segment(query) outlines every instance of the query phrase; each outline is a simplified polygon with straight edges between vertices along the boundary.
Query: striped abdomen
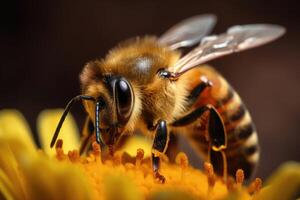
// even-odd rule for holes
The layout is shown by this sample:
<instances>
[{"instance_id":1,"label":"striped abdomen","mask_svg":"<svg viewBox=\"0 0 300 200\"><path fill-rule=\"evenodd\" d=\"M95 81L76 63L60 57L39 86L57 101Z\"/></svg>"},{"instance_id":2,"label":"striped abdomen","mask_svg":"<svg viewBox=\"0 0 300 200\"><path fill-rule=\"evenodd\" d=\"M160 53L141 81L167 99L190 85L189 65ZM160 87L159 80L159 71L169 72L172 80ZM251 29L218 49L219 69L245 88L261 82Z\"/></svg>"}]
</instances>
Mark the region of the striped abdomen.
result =
<instances>
[{"instance_id":1,"label":"striped abdomen","mask_svg":"<svg viewBox=\"0 0 300 200\"><path fill-rule=\"evenodd\" d=\"M201 82L200 79L201 76L206 76L214 85L210 88L206 88L200 95L190 110L209 104L213 105L217 110L221 116L224 123L227 136L227 147L225 151L227 157L228 169L228 174L235 175L237 169L243 169L245 173L246 178L250 177L254 170L259 158L259 150L257 134L249 113L239 96L223 77L217 72L213 68L204 66L195 69L187 76L191 77L189 88L192 90L194 88ZM205 118L197 122L199 123L193 123L188 129L188 134L192 141L194 147L201 151L202 154L207 155L208 147L208 142L205 136L206 127ZM223 168L219 152L212 155L212 162L216 171L222 174Z\"/></svg>"}]
</instances>

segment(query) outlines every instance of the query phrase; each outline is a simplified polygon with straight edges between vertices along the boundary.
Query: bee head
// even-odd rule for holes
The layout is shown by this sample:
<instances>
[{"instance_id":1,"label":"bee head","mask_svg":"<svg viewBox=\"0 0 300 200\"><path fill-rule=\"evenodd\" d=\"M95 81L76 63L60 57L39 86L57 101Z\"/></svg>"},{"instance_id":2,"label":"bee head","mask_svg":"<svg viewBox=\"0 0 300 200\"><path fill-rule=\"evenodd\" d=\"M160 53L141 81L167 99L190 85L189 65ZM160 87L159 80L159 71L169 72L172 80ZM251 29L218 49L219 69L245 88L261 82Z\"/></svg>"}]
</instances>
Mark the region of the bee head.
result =
<instances>
[{"instance_id":1,"label":"bee head","mask_svg":"<svg viewBox=\"0 0 300 200\"><path fill-rule=\"evenodd\" d=\"M101 138L103 143L110 146L115 145L119 140L131 116L133 110L134 104L134 95L132 87L130 83L124 77L113 75L107 75L103 77L103 82L109 93L109 100L105 102L105 98L102 98L104 102L103 111L99 113L100 117L100 123L107 127L101 130Z\"/></svg>"},{"instance_id":2,"label":"bee head","mask_svg":"<svg viewBox=\"0 0 300 200\"><path fill-rule=\"evenodd\" d=\"M90 65L88 65L85 69L81 75L81 81L82 85L83 93L90 95L97 99L96 104L91 102L85 102L85 107L90 117L94 122L95 129L99 128L99 131L101 142L107 145L111 146L116 144L120 138L122 134L126 130L126 126L132 114L134 105L134 92L132 86L128 80L124 77L119 75L115 75L111 73L101 73L99 70L100 68ZM98 107L96 106L98 101Z\"/></svg>"}]
</instances>

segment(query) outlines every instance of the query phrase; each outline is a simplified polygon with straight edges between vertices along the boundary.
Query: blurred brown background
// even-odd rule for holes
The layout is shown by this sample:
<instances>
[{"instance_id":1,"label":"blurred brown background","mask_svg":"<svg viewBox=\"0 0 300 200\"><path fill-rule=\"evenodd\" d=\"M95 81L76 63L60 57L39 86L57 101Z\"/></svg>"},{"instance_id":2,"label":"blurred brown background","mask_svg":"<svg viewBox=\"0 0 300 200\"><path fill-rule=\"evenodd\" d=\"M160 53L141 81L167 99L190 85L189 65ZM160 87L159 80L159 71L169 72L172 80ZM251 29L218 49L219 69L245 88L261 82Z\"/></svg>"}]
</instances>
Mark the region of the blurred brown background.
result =
<instances>
[{"instance_id":1,"label":"blurred brown background","mask_svg":"<svg viewBox=\"0 0 300 200\"><path fill-rule=\"evenodd\" d=\"M300 81L299 51L300 41L300 16L297 1L285 0L234 0L222 1L216 0L200 1L181 1L135 0L121 1L113 0L109 1L91 0L84 1L74 0L59 0L43 1L7 0L1 2L0 13L0 108L16 108L21 110L30 123L32 129L36 132L35 121L39 112L46 108L64 107L68 99L79 93L78 75L85 63L91 59L103 57L110 48L120 41L133 36L148 34L160 34L180 20L200 13L214 13L220 18L213 33L219 33L225 31L227 27L237 24L258 23L273 23L282 25L287 28L287 33L284 37L273 43L259 48L219 59L211 63L228 79L241 95L252 114L257 127L262 148L261 163L257 174L263 178L267 176L281 163L288 160L295 160L300 161L300 152L299 148L300 138L300 97L299 93ZM77 108L73 110L78 122L82 122L83 112Z\"/></svg>"}]
</instances>

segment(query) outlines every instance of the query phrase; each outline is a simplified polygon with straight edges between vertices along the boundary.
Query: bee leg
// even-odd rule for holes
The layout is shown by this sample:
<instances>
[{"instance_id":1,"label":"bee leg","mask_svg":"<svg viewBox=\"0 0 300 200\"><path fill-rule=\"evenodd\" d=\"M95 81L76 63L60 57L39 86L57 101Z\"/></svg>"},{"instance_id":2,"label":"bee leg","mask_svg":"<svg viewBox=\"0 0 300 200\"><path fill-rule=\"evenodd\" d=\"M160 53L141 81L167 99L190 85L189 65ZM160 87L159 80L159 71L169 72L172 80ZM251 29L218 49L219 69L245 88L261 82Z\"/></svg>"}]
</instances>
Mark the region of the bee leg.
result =
<instances>
[{"instance_id":1,"label":"bee leg","mask_svg":"<svg viewBox=\"0 0 300 200\"><path fill-rule=\"evenodd\" d=\"M166 121L163 120L159 120L158 124L154 127L156 127L156 132L153 143L152 148L152 166L155 179L157 179L160 183L164 183L165 181L165 177L159 173L160 159L160 155L165 153L168 145L169 139L169 134L167 129L167 125Z\"/></svg>"},{"instance_id":2,"label":"bee leg","mask_svg":"<svg viewBox=\"0 0 300 200\"><path fill-rule=\"evenodd\" d=\"M190 113L179 119L175 121L171 124L174 127L179 127L186 126L193 123L194 122L202 116L205 112L209 111L211 106L209 105L201 107L200 107L196 109Z\"/></svg>"},{"instance_id":3,"label":"bee leg","mask_svg":"<svg viewBox=\"0 0 300 200\"><path fill-rule=\"evenodd\" d=\"M179 119L172 123L172 126L176 127L181 126L185 126L190 124L194 122L199 118L206 112L209 112L208 121L208 140L210 144L209 150L209 154L208 157L213 164L216 158L215 154L220 154L220 156L222 156L217 159L222 158L223 172L223 176L225 180L227 177L227 161L226 156L224 150L226 149L227 145L227 140L225 128L223 121L220 115L216 109L211 105L205 105L207 106L200 107L196 109L190 113L180 119Z\"/></svg>"},{"instance_id":4,"label":"bee leg","mask_svg":"<svg viewBox=\"0 0 300 200\"><path fill-rule=\"evenodd\" d=\"M179 119L172 123L172 126L176 127L185 126L190 124L194 122L199 118L206 112L209 112L208 131L209 135L209 139L212 144L212 148L216 151L218 151L226 148L227 142L226 134L224 124L222 119L217 110L211 105L205 105L207 106L200 107L183 117Z\"/></svg>"},{"instance_id":5,"label":"bee leg","mask_svg":"<svg viewBox=\"0 0 300 200\"><path fill-rule=\"evenodd\" d=\"M82 136L82 140L80 148L80 155L81 155L86 151L88 146L90 145L90 141L94 131L94 127L93 123L89 117L87 115L82 132L83 133Z\"/></svg>"},{"instance_id":6,"label":"bee leg","mask_svg":"<svg viewBox=\"0 0 300 200\"><path fill-rule=\"evenodd\" d=\"M224 149L226 149L227 144L227 140L225 128L223 121L220 115L216 109L212 106L208 105L210 108L208 127L209 136L213 151L220 151Z\"/></svg>"},{"instance_id":7,"label":"bee leg","mask_svg":"<svg viewBox=\"0 0 300 200\"><path fill-rule=\"evenodd\" d=\"M215 163L220 161L217 160L222 160L223 174L223 178L226 182L227 178L227 160L225 152L225 150L227 146L227 136L224 124L222 119L220 115L217 110L213 107L212 108L210 112L208 128L210 144L209 157L210 161L213 165L214 166L222 166L220 165L216 165ZM220 172L221 172L221 168L220 170L216 170Z\"/></svg>"},{"instance_id":8,"label":"bee leg","mask_svg":"<svg viewBox=\"0 0 300 200\"><path fill-rule=\"evenodd\" d=\"M153 169L154 177L159 183L165 183L165 177L159 173L160 159L160 157L156 157L153 153L152 155L152 165Z\"/></svg>"},{"instance_id":9,"label":"bee leg","mask_svg":"<svg viewBox=\"0 0 300 200\"><path fill-rule=\"evenodd\" d=\"M206 76L202 76L200 77L201 81L200 84L199 84L192 90L187 98L188 99L188 103L187 107L190 107L196 102L200 95L206 88L211 87L212 87L213 83L209 80L208 80Z\"/></svg>"},{"instance_id":10,"label":"bee leg","mask_svg":"<svg viewBox=\"0 0 300 200\"><path fill-rule=\"evenodd\" d=\"M210 147L208 153L208 159L210 163L214 166L214 169L218 174L223 175L223 178L225 182L227 179L228 174L227 169L227 158L224 150L216 151L213 150L210 145Z\"/></svg>"}]
</instances>

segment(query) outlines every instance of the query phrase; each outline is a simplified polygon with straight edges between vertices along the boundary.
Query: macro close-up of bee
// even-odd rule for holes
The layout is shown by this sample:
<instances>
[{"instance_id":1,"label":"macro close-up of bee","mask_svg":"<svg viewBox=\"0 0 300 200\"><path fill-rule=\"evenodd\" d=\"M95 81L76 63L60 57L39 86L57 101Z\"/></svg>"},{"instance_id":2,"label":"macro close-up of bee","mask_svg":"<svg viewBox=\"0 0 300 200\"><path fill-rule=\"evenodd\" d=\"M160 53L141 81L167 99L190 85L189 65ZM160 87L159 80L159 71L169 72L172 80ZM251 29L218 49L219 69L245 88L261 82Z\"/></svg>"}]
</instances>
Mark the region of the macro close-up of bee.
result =
<instances>
[{"instance_id":1,"label":"macro close-up of bee","mask_svg":"<svg viewBox=\"0 0 300 200\"><path fill-rule=\"evenodd\" d=\"M75 97L69 102L53 136L51 147L55 145L59 132L68 113L76 101L82 101L87 114L80 152L84 153L89 146L94 134L97 142L111 154L117 150L120 141L138 131L147 136L153 137L152 154L152 167L154 176L160 183L165 181L164 174L159 171L161 155L166 154L171 158L172 151L176 148L176 136L181 135L187 138L193 148L203 160L208 161L213 165L216 173L226 179L227 176L234 176L238 169L243 169L247 180L251 177L259 161L260 150L257 132L249 112L236 91L216 69L204 64L209 61L223 56L235 53L262 45L277 39L285 33L285 29L279 25L265 24L255 24L232 26L224 33L217 35L209 35L216 23L216 17L211 14L205 14L192 17L182 21L171 28L159 37L150 36L138 37L122 42L108 52L104 59L97 59L87 63L80 74L81 94ZM182 49L193 47L191 51L183 53Z\"/></svg>"}]
</instances>

